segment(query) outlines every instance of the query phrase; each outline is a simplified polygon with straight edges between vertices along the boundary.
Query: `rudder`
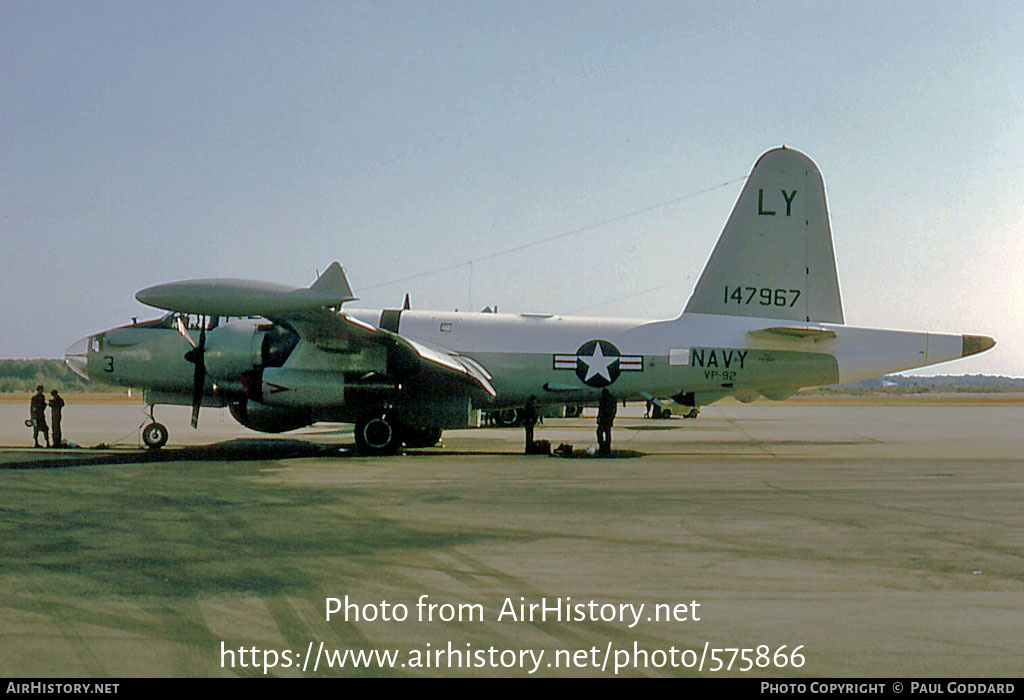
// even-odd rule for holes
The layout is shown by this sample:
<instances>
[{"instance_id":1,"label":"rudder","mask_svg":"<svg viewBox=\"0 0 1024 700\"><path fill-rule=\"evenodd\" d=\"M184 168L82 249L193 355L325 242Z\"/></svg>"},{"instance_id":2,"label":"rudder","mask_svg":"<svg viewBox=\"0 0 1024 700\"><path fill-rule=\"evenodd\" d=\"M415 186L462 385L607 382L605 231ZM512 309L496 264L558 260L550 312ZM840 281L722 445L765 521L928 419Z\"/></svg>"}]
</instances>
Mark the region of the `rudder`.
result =
<instances>
[{"instance_id":1,"label":"rudder","mask_svg":"<svg viewBox=\"0 0 1024 700\"><path fill-rule=\"evenodd\" d=\"M798 151L782 147L766 151L755 164L697 284L683 312L773 318L805 322L844 323L844 319L823 180L815 162Z\"/></svg>"}]
</instances>

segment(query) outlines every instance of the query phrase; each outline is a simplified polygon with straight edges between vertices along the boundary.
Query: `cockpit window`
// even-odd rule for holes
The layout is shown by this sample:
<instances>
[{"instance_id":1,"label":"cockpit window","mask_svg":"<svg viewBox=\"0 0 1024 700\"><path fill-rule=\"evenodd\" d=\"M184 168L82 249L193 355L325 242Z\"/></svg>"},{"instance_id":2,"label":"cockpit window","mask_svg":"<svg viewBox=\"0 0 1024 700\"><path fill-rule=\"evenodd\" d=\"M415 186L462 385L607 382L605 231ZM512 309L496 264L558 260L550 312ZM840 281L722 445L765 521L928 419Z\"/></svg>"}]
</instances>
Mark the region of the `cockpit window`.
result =
<instances>
[{"instance_id":1,"label":"cockpit window","mask_svg":"<svg viewBox=\"0 0 1024 700\"><path fill-rule=\"evenodd\" d=\"M260 318L256 316L239 317L229 316L210 316L177 312L169 312L159 319L151 323L151 327L172 329L177 327L178 318L182 319L185 329L199 331L204 327L209 331L214 329L223 324L235 320Z\"/></svg>"}]
</instances>

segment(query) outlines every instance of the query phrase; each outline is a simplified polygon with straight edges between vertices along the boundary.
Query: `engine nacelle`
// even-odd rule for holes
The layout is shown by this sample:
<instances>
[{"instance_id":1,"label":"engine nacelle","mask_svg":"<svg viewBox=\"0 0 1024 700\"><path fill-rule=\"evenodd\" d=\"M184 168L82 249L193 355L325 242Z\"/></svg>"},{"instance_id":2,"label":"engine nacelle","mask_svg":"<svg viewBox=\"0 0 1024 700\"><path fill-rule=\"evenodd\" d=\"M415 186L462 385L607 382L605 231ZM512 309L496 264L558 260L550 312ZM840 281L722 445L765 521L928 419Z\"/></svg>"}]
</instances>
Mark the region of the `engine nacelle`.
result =
<instances>
[{"instance_id":1,"label":"engine nacelle","mask_svg":"<svg viewBox=\"0 0 1024 700\"><path fill-rule=\"evenodd\" d=\"M312 413L311 409L296 409L267 406L253 401L235 401L230 404L229 409L233 417L242 425L253 430L268 433L280 433L308 426L313 423Z\"/></svg>"},{"instance_id":2,"label":"engine nacelle","mask_svg":"<svg viewBox=\"0 0 1024 700\"><path fill-rule=\"evenodd\" d=\"M207 333L205 360L207 371L211 376L224 381L232 380L254 369L264 367L281 367L298 342L298 336L292 331L270 324L242 320L228 323Z\"/></svg>"},{"instance_id":3,"label":"engine nacelle","mask_svg":"<svg viewBox=\"0 0 1024 700\"><path fill-rule=\"evenodd\" d=\"M322 407L341 406L345 404L345 381L343 372L315 370L300 370L280 368L263 369L261 386L262 396L261 401L266 404L281 407L291 407L314 406Z\"/></svg>"}]
</instances>

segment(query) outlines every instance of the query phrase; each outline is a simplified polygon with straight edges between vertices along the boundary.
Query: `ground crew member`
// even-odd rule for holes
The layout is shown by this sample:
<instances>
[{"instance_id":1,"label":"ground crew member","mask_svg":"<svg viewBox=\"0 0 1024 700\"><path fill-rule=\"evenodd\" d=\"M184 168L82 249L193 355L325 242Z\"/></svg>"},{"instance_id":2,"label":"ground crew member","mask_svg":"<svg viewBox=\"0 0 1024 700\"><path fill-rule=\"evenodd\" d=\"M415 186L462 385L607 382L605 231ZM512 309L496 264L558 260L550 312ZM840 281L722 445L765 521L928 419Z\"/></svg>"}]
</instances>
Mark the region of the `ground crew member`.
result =
<instances>
[{"instance_id":1,"label":"ground crew member","mask_svg":"<svg viewBox=\"0 0 1024 700\"><path fill-rule=\"evenodd\" d=\"M55 388L51 393L52 398L49 403L51 414L52 426L53 446L59 448L63 446L61 427L61 414L65 403Z\"/></svg>"},{"instance_id":2,"label":"ground crew member","mask_svg":"<svg viewBox=\"0 0 1024 700\"><path fill-rule=\"evenodd\" d=\"M524 407L523 414L523 421L525 429L525 454L532 454L533 450L533 446L534 428L538 419L538 414L536 402L536 396L531 395Z\"/></svg>"},{"instance_id":3,"label":"ground crew member","mask_svg":"<svg viewBox=\"0 0 1024 700\"><path fill-rule=\"evenodd\" d=\"M611 452L611 431L617 410L616 402L610 393L607 388L603 388L600 399L597 421L597 439L599 448L598 453L602 456L610 456Z\"/></svg>"},{"instance_id":4,"label":"ground crew member","mask_svg":"<svg viewBox=\"0 0 1024 700\"><path fill-rule=\"evenodd\" d=\"M46 443L46 447L50 448L50 443L49 432L45 417L46 399L43 385L37 386L37 392L32 398L30 404L30 415L33 425L33 437L35 448L41 447L38 441L39 432L43 434Z\"/></svg>"}]
</instances>

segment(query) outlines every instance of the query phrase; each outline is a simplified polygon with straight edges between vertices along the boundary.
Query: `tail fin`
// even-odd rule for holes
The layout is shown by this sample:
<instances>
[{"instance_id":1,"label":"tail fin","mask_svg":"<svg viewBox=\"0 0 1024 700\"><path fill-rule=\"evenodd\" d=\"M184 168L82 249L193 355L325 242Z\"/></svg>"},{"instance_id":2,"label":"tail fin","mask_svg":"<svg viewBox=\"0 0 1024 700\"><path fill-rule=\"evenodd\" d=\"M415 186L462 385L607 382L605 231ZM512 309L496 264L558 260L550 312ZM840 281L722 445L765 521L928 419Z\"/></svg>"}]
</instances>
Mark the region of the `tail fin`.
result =
<instances>
[{"instance_id":1,"label":"tail fin","mask_svg":"<svg viewBox=\"0 0 1024 700\"><path fill-rule=\"evenodd\" d=\"M339 262L333 261L324 272L319 275L309 288L314 291L336 295L343 303L359 299L354 295L343 269Z\"/></svg>"},{"instance_id":2,"label":"tail fin","mask_svg":"<svg viewBox=\"0 0 1024 700\"><path fill-rule=\"evenodd\" d=\"M686 307L684 312L770 318L809 322L843 323L844 319L823 180L815 163L803 153L782 147L765 152L755 164Z\"/></svg>"}]
</instances>

